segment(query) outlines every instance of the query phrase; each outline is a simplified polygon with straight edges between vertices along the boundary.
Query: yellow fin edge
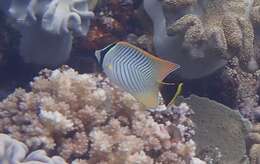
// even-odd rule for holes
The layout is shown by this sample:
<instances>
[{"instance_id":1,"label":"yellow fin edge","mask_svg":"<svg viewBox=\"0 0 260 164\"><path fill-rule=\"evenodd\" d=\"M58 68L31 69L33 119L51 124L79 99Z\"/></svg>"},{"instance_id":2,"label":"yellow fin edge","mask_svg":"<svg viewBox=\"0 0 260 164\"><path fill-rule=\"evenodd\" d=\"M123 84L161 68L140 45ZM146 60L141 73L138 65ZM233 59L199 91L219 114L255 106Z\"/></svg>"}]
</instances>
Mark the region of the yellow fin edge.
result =
<instances>
[{"instance_id":1,"label":"yellow fin edge","mask_svg":"<svg viewBox=\"0 0 260 164\"><path fill-rule=\"evenodd\" d=\"M177 88L177 90L174 96L170 102L167 106L172 105L170 104L175 104L175 101L177 97L181 94L183 87L183 83L180 83Z\"/></svg>"}]
</instances>

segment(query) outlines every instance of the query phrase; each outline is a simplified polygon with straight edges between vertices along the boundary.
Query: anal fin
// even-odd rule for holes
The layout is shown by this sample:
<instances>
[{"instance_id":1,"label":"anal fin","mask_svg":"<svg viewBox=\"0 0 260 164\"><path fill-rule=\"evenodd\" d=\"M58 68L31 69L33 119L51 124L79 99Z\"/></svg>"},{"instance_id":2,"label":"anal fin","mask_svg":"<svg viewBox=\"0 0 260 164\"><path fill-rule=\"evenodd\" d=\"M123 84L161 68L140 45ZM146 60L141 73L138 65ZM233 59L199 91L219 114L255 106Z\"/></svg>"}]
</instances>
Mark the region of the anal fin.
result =
<instances>
[{"instance_id":1,"label":"anal fin","mask_svg":"<svg viewBox=\"0 0 260 164\"><path fill-rule=\"evenodd\" d=\"M136 99L146 106L146 108L150 109L151 108L157 108L159 102L158 95L158 91L156 90L150 90L152 91L148 91L144 93L137 94L133 94Z\"/></svg>"}]
</instances>

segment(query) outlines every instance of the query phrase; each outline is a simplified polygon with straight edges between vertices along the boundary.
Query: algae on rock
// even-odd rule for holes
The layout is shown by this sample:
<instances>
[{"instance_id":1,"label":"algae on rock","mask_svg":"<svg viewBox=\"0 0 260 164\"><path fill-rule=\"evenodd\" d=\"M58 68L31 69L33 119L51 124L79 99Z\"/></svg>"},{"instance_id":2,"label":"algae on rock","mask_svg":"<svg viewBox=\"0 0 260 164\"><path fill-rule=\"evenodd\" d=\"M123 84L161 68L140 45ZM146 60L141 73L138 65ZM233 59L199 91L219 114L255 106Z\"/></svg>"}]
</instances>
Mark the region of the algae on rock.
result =
<instances>
[{"instance_id":1,"label":"algae on rock","mask_svg":"<svg viewBox=\"0 0 260 164\"><path fill-rule=\"evenodd\" d=\"M218 162L225 164L239 164L244 162L246 153L246 146L245 139L249 129L251 125L248 121L242 118L238 111L235 111L221 104L206 98L199 97L192 94L189 98L179 98L178 101L185 102L192 108L195 113L192 118L195 124L196 133L194 139L197 144L197 153L203 156L205 152L208 153L213 153L221 155L221 156L216 155L215 157L220 159L212 159Z\"/></svg>"}]
</instances>

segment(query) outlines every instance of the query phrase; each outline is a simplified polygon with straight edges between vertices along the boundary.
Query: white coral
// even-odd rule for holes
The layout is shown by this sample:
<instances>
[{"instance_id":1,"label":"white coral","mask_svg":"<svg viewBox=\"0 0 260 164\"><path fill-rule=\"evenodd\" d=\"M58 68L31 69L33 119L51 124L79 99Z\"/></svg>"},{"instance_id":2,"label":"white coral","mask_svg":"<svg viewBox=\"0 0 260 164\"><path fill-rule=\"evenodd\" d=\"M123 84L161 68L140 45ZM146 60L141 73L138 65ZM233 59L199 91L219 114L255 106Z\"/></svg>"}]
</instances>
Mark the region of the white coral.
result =
<instances>
[{"instance_id":1,"label":"white coral","mask_svg":"<svg viewBox=\"0 0 260 164\"><path fill-rule=\"evenodd\" d=\"M192 158L190 164L205 164L207 163L197 158Z\"/></svg>"},{"instance_id":2,"label":"white coral","mask_svg":"<svg viewBox=\"0 0 260 164\"><path fill-rule=\"evenodd\" d=\"M41 164L66 164L66 162L60 157L59 156L55 156L51 158L49 158L44 150L39 150L32 152L28 155L26 156L27 152L28 154L28 149L26 145L21 142L17 141L18 140L13 139L9 136L4 134L0 134L0 163L9 164L7 163L14 164L30 164L34 163Z\"/></svg>"},{"instance_id":3,"label":"white coral","mask_svg":"<svg viewBox=\"0 0 260 164\"><path fill-rule=\"evenodd\" d=\"M71 30L80 33L84 35L86 34L89 28L90 22L90 18L94 17L94 13L89 11L88 10L88 1L86 0L53 0L49 5L48 10L44 13L42 21L42 27L46 30L52 32L56 34L60 34L64 32L67 33Z\"/></svg>"},{"instance_id":4,"label":"white coral","mask_svg":"<svg viewBox=\"0 0 260 164\"><path fill-rule=\"evenodd\" d=\"M72 42L73 38L72 33L77 33L81 35L86 35L89 29L91 18L94 18L94 13L90 11L88 6L89 0L18 0L12 0L11 5L9 9L9 14L17 21L16 26L22 35L20 49L20 53L26 62L44 65L55 65L60 64L66 61L69 57L72 46Z\"/></svg>"},{"instance_id":5,"label":"white coral","mask_svg":"<svg viewBox=\"0 0 260 164\"><path fill-rule=\"evenodd\" d=\"M41 25L43 29L54 34L60 35L65 32L66 34L70 31L78 32L84 35L88 32L89 27L91 18L94 17L94 13L88 10L88 0L40 0L42 1L36 0L28 0L24 1L16 0L12 0L11 6L8 12L20 23L26 25L31 25L35 22L41 20Z\"/></svg>"},{"instance_id":6,"label":"white coral","mask_svg":"<svg viewBox=\"0 0 260 164\"><path fill-rule=\"evenodd\" d=\"M41 110L39 115L42 120L47 124L52 125L53 128L54 126L54 129L67 132L68 131L73 129L73 124L71 120L69 120L63 115L59 112L55 111L54 112L50 111Z\"/></svg>"}]
</instances>

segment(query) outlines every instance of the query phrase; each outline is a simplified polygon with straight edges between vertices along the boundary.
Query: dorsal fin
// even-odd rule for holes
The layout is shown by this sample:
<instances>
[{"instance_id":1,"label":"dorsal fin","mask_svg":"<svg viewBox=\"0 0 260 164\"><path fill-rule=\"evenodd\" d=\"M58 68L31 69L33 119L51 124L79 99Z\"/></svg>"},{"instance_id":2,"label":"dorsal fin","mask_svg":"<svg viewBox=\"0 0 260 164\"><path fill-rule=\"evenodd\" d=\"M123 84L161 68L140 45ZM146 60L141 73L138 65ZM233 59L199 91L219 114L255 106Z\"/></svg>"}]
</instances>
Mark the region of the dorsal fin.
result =
<instances>
[{"instance_id":1,"label":"dorsal fin","mask_svg":"<svg viewBox=\"0 0 260 164\"><path fill-rule=\"evenodd\" d=\"M166 61L167 60L154 60L155 67L154 68L156 73L155 74L157 79L159 83L163 81L168 75L179 68L180 66L174 63Z\"/></svg>"}]
</instances>

